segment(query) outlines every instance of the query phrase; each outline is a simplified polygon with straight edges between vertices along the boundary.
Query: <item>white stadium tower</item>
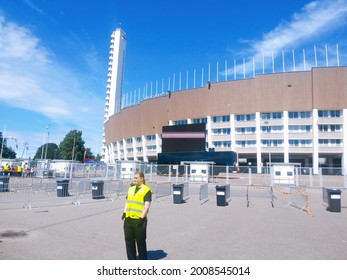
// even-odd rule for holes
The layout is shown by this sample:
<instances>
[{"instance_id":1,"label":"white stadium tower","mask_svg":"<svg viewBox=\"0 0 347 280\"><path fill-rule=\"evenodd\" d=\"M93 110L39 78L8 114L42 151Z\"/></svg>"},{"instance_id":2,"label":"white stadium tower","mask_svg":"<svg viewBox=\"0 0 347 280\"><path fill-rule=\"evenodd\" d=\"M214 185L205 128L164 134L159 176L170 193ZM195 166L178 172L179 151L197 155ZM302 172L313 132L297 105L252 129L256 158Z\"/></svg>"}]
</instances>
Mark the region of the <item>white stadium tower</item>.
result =
<instances>
[{"instance_id":1,"label":"white stadium tower","mask_svg":"<svg viewBox=\"0 0 347 280\"><path fill-rule=\"evenodd\" d=\"M108 121L109 117L115 114L120 112L121 108L122 93L122 89L124 72L124 65L126 49L126 36L124 32L119 28L112 33L111 38L110 51L109 58L108 71L107 86L105 107L104 122ZM105 136L105 129L103 135L103 143L102 149L103 159L105 162L109 162L107 155L109 154L105 152L106 147Z\"/></svg>"}]
</instances>

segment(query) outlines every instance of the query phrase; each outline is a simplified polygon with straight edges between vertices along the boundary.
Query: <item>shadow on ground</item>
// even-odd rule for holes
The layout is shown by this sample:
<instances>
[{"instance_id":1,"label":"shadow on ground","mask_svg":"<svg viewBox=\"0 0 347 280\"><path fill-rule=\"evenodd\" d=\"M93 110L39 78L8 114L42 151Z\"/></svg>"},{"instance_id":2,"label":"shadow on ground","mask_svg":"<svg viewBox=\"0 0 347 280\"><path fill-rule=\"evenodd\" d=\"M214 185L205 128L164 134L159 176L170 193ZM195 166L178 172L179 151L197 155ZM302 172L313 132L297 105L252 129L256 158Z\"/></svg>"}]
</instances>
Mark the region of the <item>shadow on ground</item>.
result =
<instances>
[{"instance_id":1,"label":"shadow on ground","mask_svg":"<svg viewBox=\"0 0 347 280\"><path fill-rule=\"evenodd\" d=\"M160 249L161 250L152 250L148 251L148 259L151 260L158 260L166 258L167 254L166 252Z\"/></svg>"}]
</instances>

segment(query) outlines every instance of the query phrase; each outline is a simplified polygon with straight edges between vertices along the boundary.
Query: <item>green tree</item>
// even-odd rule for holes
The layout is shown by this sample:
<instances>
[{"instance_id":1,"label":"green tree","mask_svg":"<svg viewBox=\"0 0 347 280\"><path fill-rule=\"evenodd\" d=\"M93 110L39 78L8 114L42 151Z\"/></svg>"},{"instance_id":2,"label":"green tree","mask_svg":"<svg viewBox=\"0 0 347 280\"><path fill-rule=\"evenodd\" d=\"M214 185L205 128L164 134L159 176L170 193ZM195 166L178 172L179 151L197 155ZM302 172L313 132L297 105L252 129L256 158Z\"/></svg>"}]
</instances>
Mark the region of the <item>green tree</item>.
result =
<instances>
[{"instance_id":1,"label":"green tree","mask_svg":"<svg viewBox=\"0 0 347 280\"><path fill-rule=\"evenodd\" d=\"M82 131L72 130L65 136L65 137L59 146L61 159L68 160L72 160L83 161L85 148L84 146L85 142L82 138Z\"/></svg>"},{"instance_id":2,"label":"green tree","mask_svg":"<svg viewBox=\"0 0 347 280\"><path fill-rule=\"evenodd\" d=\"M88 159L94 159L94 156L92 152L91 153L91 148L86 148L86 154L85 158Z\"/></svg>"},{"instance_id":3,"label":"green tree","mask_svg":"<svg viewBox=\"0 0 347 280\"><path fill-rule=\"evenodd\" d=\"M102 156L99 154L98 153L95 159L98 161L102 159Z\"/></svg>"},{"instance_id":4,"label":"green tree","mask_svg":"<svg viewBox=\"0 0 347 280\"><path fill-rule=\"evenodd\" d=\"M34 159L42 159L40 158L47 159L59 159L60 157L60 153L58 145L54 143L48 143L39 147L34 157Z\"/></svg>"},{"instance_id":5,"label":"green tree","mask_svg":"<svg viewBox=\"0 0 347 280\"><path fill-rule=\"evenodd\" d=\"M1 153L0 157L4 158L15 159L16 157L16 153L12 148L7 146L7 143L6 136L4 140L2 137L2 132L0 132L0 154L2 151L2 155Z\"/></svg>"}]
</instances>

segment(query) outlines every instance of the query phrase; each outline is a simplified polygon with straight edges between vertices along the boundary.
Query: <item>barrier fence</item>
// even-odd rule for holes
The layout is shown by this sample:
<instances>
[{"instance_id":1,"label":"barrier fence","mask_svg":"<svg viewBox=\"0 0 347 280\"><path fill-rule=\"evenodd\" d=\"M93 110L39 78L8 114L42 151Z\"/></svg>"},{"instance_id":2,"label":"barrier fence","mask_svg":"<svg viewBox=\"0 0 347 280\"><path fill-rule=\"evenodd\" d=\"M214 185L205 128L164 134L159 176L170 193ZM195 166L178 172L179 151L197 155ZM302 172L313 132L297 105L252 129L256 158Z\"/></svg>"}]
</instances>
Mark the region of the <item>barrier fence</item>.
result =
<instances>
[{"instance_id":1,"label":"barrier fence","mask_svg":"<svg viewBox=\"0 0 347 280\"><path fill-rule=\"evenodd\" d=\"M120 164L108 165L101 167L90 168L88 172L82 171L82 166L85 170L85 165L76 166L70 174L71 178L64 175L53 178L35 177L27 178L0 176L0 208L13 207L21 207L29 209L37 205L56 205L67 204L78 205L92 199L104 199L111 201L125 198L135 172L139 170L145 173L146 181L153 191L153 198L159 200L173 195L172 188L173 184L184 184L184 199L188 199L191 195L198 195L200 204L203 204L210 200L211 195L216 196L216 185L223 185L230 186L227 191L227 199L238 198L244 198L246 207L252 207L258 203L269 203L270 207L276 207L276 202L278 197L285 201L288 206L293 206L311 215L311 211L308 196L306 192L306 188L321 188L325 187L342 188L347 184L346 176L338 175L323 175L321 168L318 175L313 175L310 169L303 172L302 168L295 168L291 171L290 176L280 176L275 172L270 171L262 174L252 173L252 168L243 169L242 172L235 172L235 168L222 166L216 167L209 166L205 173L209 176L204 176L194 173L194 177L190 176L190 170L189 166L162 165L138 163L131 163L125 167ZM69 191L64 191L64 181Z\"/></svg>"},{"instance_id":2,"label":"barrier fence","mask_svg":"<svg viewBox=\"0 0 347 280\"><path fill-rule=\"evenodd\" d=\"M188 164L184 165L161 165L154 163L132 162L123 161L112 164L86 164L72 163L63 169L39 169L29 176L40 178L73 179L84 179L91 180L100 178L104 180L132 180L134 172L138 170L144 172L145 176L148 181L181 183L186 182L227 184L239 181L247 181L247 184L252 185L252 181L256 181L263 177L267 181L266 177L270 174L272 168L266 167L262 168L263 173L257 173L257 167L253 166L244 166L237 168L233 166L219 166L208 164L203 168L199 170ZM295 166L295 173L297 176L293 180L300 180L300 184L304 185L307 187L314 188L326 186L337 188L347 188L347 175L343 173L341 168L319 168L317 174L313 174L313 168L299 167ZM27 176L24 172L22 176Z\"/></svg>"},{"instance_id":3,"label":"barrier fence","mask_svg":"<svg viewBox=\"0 0 347 280\"><path fill-rule=\"evenodd\" d=\"M209 197L208 184L204 184L200 186L199 194L199 198L200 204L202 204L208 201L209 199Z\"/></svg>"}]
</instances>

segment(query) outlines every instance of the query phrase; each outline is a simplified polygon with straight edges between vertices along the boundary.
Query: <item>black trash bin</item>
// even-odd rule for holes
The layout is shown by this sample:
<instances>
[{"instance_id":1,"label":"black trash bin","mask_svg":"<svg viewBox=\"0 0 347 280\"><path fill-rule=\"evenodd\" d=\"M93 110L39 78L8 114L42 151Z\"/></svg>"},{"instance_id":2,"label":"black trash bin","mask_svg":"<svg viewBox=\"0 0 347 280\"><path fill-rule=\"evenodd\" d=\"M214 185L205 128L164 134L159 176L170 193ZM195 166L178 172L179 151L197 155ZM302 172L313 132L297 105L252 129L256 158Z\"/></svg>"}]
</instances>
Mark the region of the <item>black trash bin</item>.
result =
<instances>
[{"instance_id":1,"label":"black trash bin","mask_svg":"<svg viewBox=\"0 0 347 280\"><path fill-rule=\"evenodd\" d=\"M10 177L8 176L0 176L0 192L9 192L9 183Z\"/></svg>"},{"instance_id":2,"label":"black trash bin","mask_svg":"<svg viewBox=\"0 0 347 280\"><path fill-rule=\"evenodd\" d=\"M227 201L227 197L226 192L227 190L225 185L218 185L214 188L216 188L216 194L217 206L226 206L228 204Z\"/></svg>"},{"instance_id":3,"label":"black trash bin","mask_svg":"<svg viewBox=\"0 0 347 280\"><path fill-rule=\"evenodd\" d=\"M340 189L332 188L334 189L327 188L323 188L323 199L328 205L327 210L331 212L341 212L341 191Z\"/></svg>"},{"instance_id":4,"label":"black trash bin","mask_svg":"<svg viewBox=\"0 0 347 280\"><path fill-rule=\"evenodd\" d=\"M183 203L183 196L184 188L184 184L174 184L173 187L173 203L175 204L179 204Z\"/></svg>"},{"instance_id":5,"label":"black trash bin","mask_svg":"<svg viewBox=\"0 0 347 280\"><path fill-rule=\"evenodd\" d=\"M105 198L103 194L104 185L104 181L103 181L99 180L101 181L94 181L90 184L92 184L92 198L95 199L100 199Z\"/></svg>"},{"instance_id":6,"label":"black trash bin","mask_svg":"<svg viewBox=\"0 0 347 280\"><path fill-rule=\"evenodd\" d=\"M68 190L69 180L65 180L67 179L63 180L59 180L55 181L57 182L57 197L65 197L69 196Z\"/></svg>"}]
</instances>

